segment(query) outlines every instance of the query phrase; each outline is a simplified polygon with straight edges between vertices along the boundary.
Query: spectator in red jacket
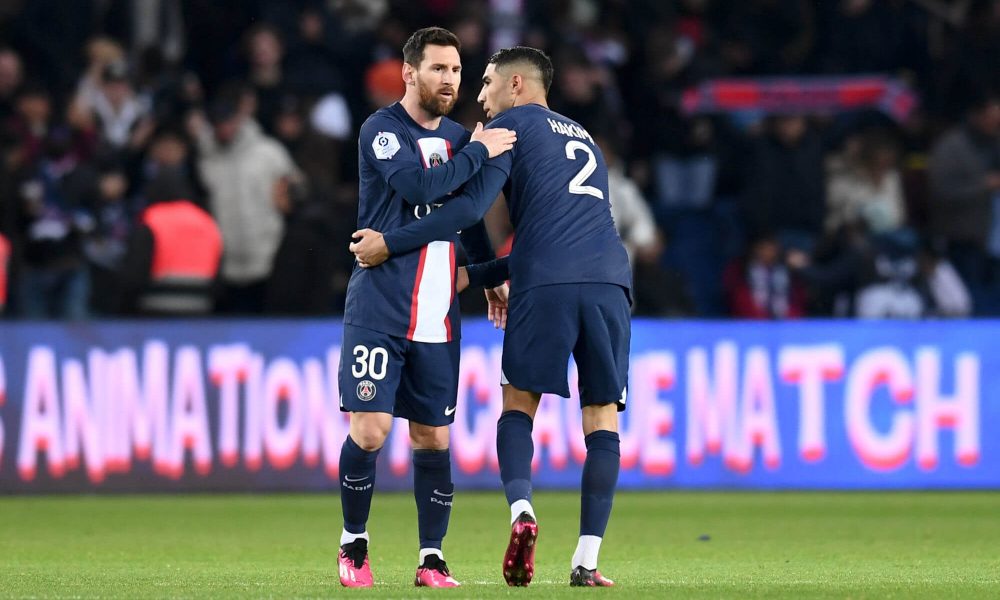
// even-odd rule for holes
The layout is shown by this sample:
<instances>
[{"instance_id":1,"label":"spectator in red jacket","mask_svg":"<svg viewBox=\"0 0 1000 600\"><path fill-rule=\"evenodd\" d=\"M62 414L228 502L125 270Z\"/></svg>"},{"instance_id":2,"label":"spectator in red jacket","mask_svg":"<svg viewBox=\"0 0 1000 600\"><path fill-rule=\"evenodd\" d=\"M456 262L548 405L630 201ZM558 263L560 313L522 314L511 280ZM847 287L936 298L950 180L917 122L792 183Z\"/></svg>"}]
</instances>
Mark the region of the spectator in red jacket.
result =
<instances>
[{"instance_id":1,"label":"spectator in red jacket","mask_svg":"<svg viewBox=\"0 0 1000 600\"><path fill-rule=\"evenodd\" d=\"M747 319L775 319L798 318L805 316L805 294L803 288L783 262L783 251L776 237L770 234L762 234L751 242L748 255L729 265L724 275L724 288L732 317Z\"/></svg>"}]
</instances>

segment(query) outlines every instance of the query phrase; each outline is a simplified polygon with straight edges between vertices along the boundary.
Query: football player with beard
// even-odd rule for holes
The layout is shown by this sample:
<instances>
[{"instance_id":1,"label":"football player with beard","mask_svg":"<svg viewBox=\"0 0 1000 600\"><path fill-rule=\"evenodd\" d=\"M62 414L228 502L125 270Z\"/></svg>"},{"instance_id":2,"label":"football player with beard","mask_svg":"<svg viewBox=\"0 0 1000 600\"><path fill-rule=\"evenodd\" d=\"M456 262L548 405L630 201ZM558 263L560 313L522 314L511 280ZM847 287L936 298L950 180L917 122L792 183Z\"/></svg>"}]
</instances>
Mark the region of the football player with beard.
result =
<instances>
[{"instance_id":1,"label":"football player with beard","mask_svg":"<svg viewBox=\"0 0 1000 600\"><path fill-rule=\"evenodd\" d=\"M355 267L348 287L339 378L341 409L350 413L350 432L342 448L339 469L344 526L338 563L341 582L345 587L372 587L373 581L368 556L369 537L366 528L374 488L376 458L391 428L394 416L409 420L420 545L415 586L454 587L459 585L451 576L441 551L454 495L451 473L448 426L454 421L459 368L460 317L456 295L455 245L460 237L453 231L409 252L393 256L380 270ZM359 139L359 227L388 232L423 218L446 201L490 159L510 149L516 139L514 132L503 128L484 130L480 123L472 134L446 116L455 104L462 77L458 38L448 30L434 27L416 31L403 47L405 94L399 102L375 112L362 126ZM482 262L494 257L482 222L461 232L461 241L471 261Z\"/></svg>"}]
</instances>

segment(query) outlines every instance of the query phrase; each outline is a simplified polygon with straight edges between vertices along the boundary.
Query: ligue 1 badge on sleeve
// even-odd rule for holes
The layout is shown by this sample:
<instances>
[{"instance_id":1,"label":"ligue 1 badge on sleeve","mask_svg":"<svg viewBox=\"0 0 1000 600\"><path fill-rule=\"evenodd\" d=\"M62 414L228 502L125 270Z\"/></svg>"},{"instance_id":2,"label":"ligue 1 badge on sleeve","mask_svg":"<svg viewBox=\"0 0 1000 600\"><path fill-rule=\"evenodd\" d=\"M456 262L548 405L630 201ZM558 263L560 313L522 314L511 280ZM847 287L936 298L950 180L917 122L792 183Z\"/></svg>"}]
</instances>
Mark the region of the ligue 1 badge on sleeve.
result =
<instances>
[{"instance_id":1,"label":"ligue 1 badge on sleeve","mask_svg":"<svg viewBox=\"0 0 1000 600\"><path fill-rule=\"evenodd\" d=\"M373 141L372 146L374 152L377 159L384 160L390 159L400 149L400 145L398 139L394 133L390 132L379 132Z\"/></svg>"},{"instance_id":2,"label":"ligue 1 badge on sleeve","mask_svg":"<svg viewBox=\"0 0 1000 600\"><path fill-rule=\"evenodd\" d=\"M359 399L363 401L370 401L375 397L377 392L375 384L369 380L363 380L357 385L356 392Z\"/></svg>"}]
</instances>

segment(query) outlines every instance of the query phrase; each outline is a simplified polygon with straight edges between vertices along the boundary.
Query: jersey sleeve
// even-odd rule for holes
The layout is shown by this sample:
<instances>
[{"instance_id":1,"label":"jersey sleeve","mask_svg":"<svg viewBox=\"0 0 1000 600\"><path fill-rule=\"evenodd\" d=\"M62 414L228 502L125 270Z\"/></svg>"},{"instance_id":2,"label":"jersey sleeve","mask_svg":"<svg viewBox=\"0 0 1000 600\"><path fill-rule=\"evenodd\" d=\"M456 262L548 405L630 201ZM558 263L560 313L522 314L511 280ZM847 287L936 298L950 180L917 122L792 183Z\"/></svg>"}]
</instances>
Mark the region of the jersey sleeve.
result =
<instances>
[{"instance_id":1,"label":"jersey sleeve","mask_svg":"<svg viewBox=\"0 0 1000 600\"><path fill-rule=\"evenodd\" d=\"M435 240L443 239L457 231L466 229L481 220L497 197L507 179L507 175L502 169L494 167L492 158L466 186L464 192L441 207L434 210L428 215L403 227L383 234L383 239L392 254L402 254L423 246Z\"/></svg>"},{"instance_id":2,"label":"jersey sleeve","mask_svg":"<svg viewBox=\"0 0 1000 600\"><path fill-rule=\"evenodd\" d=\"M364 161L377 171L388 184L401 195L408 204L420 205L438 201L457 189L477 172L488 158L488 152L484 144L476 142L467 144L448 161L441 165L429 168L425 168L418 153L406 143L406 138L399 123L387 117L373 117L363 124L359 139L359 151Z\"/></svg>"},{"instance_id":3,"label":"jersey sleeve","mask_svg":"<svg viewBox=\"0 0 1000 600\"><path fill-rule=\"evenodd\" d=\"M469 279L469 287L495 287L501 284L509 278L508 255L482 263L467 265L467 272Z\"/></svg>"},{"instance_id":4,"label":"jersey sleeve","mask_svg":"<svg viewBox=\"0 0 1000 600\"><path fill-rule=\"evenodd\" d=\"M495 258L495 254L492 247L484 222L481 220L473 225L461 231L460 238L462 244L470 263L479 263L489 261Z\"/></svg>"}]
</instances>

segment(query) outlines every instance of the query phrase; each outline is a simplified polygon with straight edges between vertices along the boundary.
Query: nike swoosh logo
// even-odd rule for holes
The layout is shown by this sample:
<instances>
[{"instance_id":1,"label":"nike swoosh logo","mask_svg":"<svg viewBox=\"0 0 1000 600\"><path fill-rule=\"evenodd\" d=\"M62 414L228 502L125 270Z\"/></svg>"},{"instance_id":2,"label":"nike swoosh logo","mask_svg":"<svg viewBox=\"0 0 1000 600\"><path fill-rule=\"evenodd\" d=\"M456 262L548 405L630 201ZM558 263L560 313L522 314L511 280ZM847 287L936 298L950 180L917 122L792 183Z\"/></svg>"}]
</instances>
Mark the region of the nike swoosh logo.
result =
<instances>
[{"instance_id":1,"label":"nike swoosh logo","mask_svg":"<svg viewBox=\"0 0 1000 600\"><path fill-rule=\"evenodd\" d=\"M453 407L450 407L445 409L444 414L445 412L445 416L450 416L456 412L457 406Z\"/></svg>"},{"instance_id":2,"label":"nike swoosh logo","mask_svg":"<svg viewBox=\"0 0 1000 600\"><path fill-rule=\"evenodd\" d=\"M440 496L445 497L450 497L454 496L454 492L447 494L441 493L439 490L435 489L433 493Z\"/></svg>"},{"instance_id":3,"label":"nike swoosh logo","mask_svg":"<svg viewBox=\"0 0 1000 600\"><path fill-rule=\"evenodd\" d=\"M348 482L359 482L368 479L368 477L354 478L353 478L349 476L344 476L344 479Z\"/></svg>"}]
</instances>

